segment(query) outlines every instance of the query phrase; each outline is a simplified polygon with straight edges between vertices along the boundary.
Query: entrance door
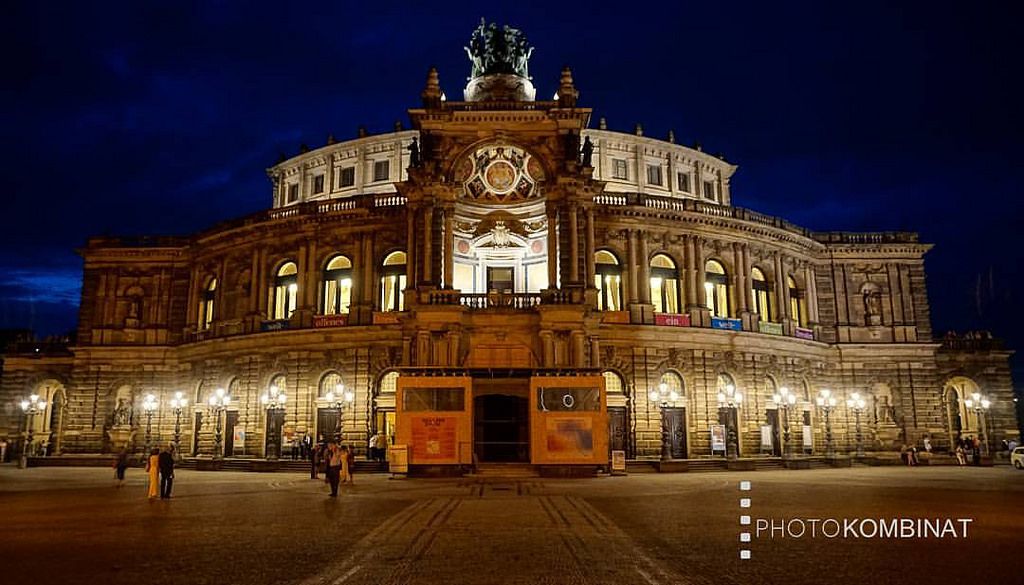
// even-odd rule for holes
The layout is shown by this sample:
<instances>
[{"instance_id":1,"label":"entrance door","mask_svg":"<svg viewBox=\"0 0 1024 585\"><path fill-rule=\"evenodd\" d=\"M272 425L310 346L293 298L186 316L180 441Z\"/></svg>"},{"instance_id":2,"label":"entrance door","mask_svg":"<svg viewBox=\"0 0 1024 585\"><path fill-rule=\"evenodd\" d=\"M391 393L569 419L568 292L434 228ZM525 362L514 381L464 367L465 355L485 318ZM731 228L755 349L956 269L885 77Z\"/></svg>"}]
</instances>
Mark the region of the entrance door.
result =
<instances>
[{"instance_id":1,"label":"entrance door","mask_svg":"<svg viewBox=\"0 0 1024 585\"><path fill-rule=\"evenodd\" d=\"M265 433L265 445L264 452L268 458L280 458L281 454L281 430L284 422L285 412L284 410L273 409L268 411Z\"/></svg>"},{"instance_id":2,"label":"entrance door","mask_svg":"<svg viewBox=\"0 0 1024 585\"><path fill-rule=\"evenodd\" d=\"M738 435L738 413L737 408L719 407L719 423L726 426L727 431L726 437L727 456L739 456L741 453L739 436Z\"/></svg>"},{"instance_id":3,"label":"entrance door","mask_svg":"<svg viewBox=\"0 0 1024 585\"><path fill-rule=\"evenodd\" d=\"M195 412L193 431L193 439L192 456L194 457L198 456L200 448L200 432L202 427L203 417L203 412Z\"/></svg>"},{"instance_id":4,"label":"entrance door","mask_svg":"<svg viewBox=\"0 0 1024 585\"><path fill-rule=\"evenodd\" d=\"M327 441L332 441L337 439L336 434L338 427L339 414L337 409L333 408L319 408L317 412L317 424L318 442Z\"/></svg>"},{"instance_id":5,"label":"entrance door","mask_svg":"<svg viewBox=\"0 0 1024 585\"><path fill-rule=\"evenodd\" d=\"M524 397L500 394L488 394L474 398L474 453L479 462L529 462L529 432L528 417L529 401Z\"/></svg>"},{"instance_id":6,"label":"entrance door","mask_svg":"<svg viewBox=\"0 0 1024 585\"><path fill-rule=\"evenodd\" d=\"M685 408L677 407L662 408L663 423L668 431L670 458L675 459L685 459L687 456L687 441L685 419Z\"/></svg>"},{"instance_id":7,"label":"entrance door","mask_svg":"<svg viewBox=\"0 0 1024 585\"><path fill-rule=\"evenodd\" d=\"M225 425L223 439L224 450L223 453L225 457L234 456L234 429L239 419L239 415L238 411L229 411L225 413Z\"/></svg>"},{"instance_id":8,"label":"entrance door","mask_svg":"<svg viewBox=\"0 0 1024 585\"><path fill-rule=\"evenodd\" d=\"M625 407L608 407L609 427L609 443L610 451L614 451L619 450L628 452L627 412Z\"/></svg>"},{"instance_id":9,"label":"entrance door","mask_svg":"<svg viewBox=\"0 0 1024 585\"><path fill-rule=\"evenodd\" d=\"M772 427L772 431L771 435L772 441L772 454L777 457L782 457L781 425L777 409L766 409L766 416L767 424Z\"/></svg>"},{"instance_id":10,"label":"entrance door","mask_svg":"<svg viewBox=\"0 0 1024 585\"><path fill-rule=\"evenodd\" d=\"M487 292L510 293L514 292L514 267L487 267L486 275L487 279L486 288Z\"/></svg>"}]
</instances>

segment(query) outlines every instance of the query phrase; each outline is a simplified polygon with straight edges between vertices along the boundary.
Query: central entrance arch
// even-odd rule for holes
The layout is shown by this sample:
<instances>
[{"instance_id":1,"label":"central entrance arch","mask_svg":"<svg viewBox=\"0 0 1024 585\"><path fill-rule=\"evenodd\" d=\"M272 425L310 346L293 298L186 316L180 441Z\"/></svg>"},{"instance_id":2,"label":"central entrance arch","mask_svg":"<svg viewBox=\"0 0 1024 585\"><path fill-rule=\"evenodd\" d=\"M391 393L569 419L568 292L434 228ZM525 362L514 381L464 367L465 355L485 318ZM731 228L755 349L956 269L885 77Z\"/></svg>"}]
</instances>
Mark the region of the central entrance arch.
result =
<instances>
[{"instance_id":1,"label":"central entrance arch","mask_svg":"<svg viewBox=\"0 0 1024 585\"><path fill-rule=\"evenodd\" d=\"M473 393L474 449L475 459L480 462L528 463L530 459L529 382L527 377L495 380L475 380Z\"/></svg>"}]
</instances>

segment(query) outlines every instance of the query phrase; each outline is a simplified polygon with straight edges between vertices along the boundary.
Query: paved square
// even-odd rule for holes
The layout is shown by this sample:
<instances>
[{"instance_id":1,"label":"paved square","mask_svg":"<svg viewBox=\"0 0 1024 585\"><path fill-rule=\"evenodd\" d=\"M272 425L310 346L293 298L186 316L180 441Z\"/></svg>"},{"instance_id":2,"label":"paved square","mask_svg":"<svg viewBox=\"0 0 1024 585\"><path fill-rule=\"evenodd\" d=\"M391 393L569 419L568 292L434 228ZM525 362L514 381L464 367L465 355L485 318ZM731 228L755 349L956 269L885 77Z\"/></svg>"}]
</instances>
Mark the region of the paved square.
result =
<instances>
[{"instance_id":1,"label":"paved square","mask_svg":"<svg viewBox=\"0 0 1024 585\"><path fill-rule=\"evenodd\" d=\"M735 473L649 474L582 480L510 479L390 480L385 476L361 476L336 499L327 498L324 484L299 475L178 471L172 501L146 501L143 473L132 468L125 488L114 488L110 469L18 469L0 467L0 527L4 538L1 573L9 583L173 583L322 584L435 583L500 584L535 583L775 583L836 583L1015 582L1021 572L1014 562L1024 521L1019 503L1024 492L1024 473L1007 468L863 468L832 470L755 472L748 495L758 502L749 512L755 524L758 518L973 517L967 539L772 539L738 522Z\"/></svg>"}]
</instances>

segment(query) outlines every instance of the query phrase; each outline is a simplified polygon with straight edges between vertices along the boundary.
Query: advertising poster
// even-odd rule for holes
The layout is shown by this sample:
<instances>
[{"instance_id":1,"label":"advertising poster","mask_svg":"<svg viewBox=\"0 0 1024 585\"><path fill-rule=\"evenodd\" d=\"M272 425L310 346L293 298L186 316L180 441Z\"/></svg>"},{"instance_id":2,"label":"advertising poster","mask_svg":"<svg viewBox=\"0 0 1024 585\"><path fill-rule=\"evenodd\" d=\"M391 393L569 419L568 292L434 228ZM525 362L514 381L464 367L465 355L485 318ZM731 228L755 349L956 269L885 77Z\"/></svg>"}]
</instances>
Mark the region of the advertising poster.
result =
<instances>
[{"instance_id":1,"label":"advertising poster","mask_svg":"<svg viewBox=\"0 0 1024 585\"><path fill-rule=\"evenodd\" d=\"M773 427L770 425L764 425L760 427L760 445L762 451L770 452L774 450L772 437L773 433Z\"/></svg>"},{"instance_id":2,"label":"advertising poster","mask_svg":"<svg viewBox=\"0 0 1024 585\"><path fill-rule=\"evenodd\" d=\"M725 425L712 425L711 430L711 443L713 452L718 451L724 452L726 449L726 429Z\"/></svg>"},{"instance_id":3,"label":"advertising poster","mask_svg":"<svg viewBox=\"0 0 1024 585\"><path fill-rule=\"evenodd\" d=\"M244 453L245 448L246 434L245 428L242 426L236 426L233 431L233 454L237 455Z\"/></svg>"},{"instance_id":4,"label":"advertising poster","mask_svg":"<svg viewBox=\"0 0 1024 585\"><path fill-rule=\"evenodd\" d=\"M802 444L804 448L809 449L813 448L813 438L812 427L808 425L803 425L802 432L803 440Z\"/></svg>"},{"instance_id":5,"label":"advertising poster","mask_svg":"<svg viewBox=\"0 0 1024 585\"><path fill-rule=\"evenodd\" d=\"M589 459L593 457L593 432L592 419L588 417L578 417L566 418L560 417L546 419L546 448L549 456L560 460Z\"/></svg>"},{"instance_id":6,"label":"advertising poster","mask_svg":"<svg viewBox=\"0 0 1024 585\"><path fill-rule=\"evenodd\" d=\"M416 416L411 418L412 434L411 456L414 463L420 463L434 461L456 460L458 447L457 436L458 418L451 416Z\"/></svg>"}]
</instances>

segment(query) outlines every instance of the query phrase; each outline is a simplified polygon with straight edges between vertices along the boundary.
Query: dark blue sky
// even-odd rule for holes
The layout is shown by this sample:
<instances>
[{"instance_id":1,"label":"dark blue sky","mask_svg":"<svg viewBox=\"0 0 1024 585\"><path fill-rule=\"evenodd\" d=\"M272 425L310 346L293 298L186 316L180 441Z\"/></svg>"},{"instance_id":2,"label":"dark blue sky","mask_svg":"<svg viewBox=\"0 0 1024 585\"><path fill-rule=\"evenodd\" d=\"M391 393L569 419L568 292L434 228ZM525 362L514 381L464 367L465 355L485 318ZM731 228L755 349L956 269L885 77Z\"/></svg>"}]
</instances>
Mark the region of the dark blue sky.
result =
<instances>
[{"instance_id":1,"label":"dark blue sky","mask_svg":"<svg viewBox=\"0 0 1024 585\"><path fill-rule=\"evenodd\" d=\"M1022 248L1017 233L1024 224L1020 171L1024 145L1020 3L955 2L881 3L669 2L660 8L653 4L565 2L463 3L263 3L206 1L107 3L16 2L5 9L2 153L6 194L2 217L0 327L31 326L46 334L74 326L81 264L74 251L90 234L184 234L270 205L270 188L264 172L280 152L296 154L300 142L319 147L330 132L342 139L354 136L358 125L385 132L417 102L427 68L436 64L447 95L459 96L470 67L462 49L480 16L522 28L536 49L530 68L540 96L553 94L561 65L571 65L583 102L620 131L642 122L649 136L661 137L673 128L680 143L697 141L741 167L733 182L734 204L778 215L816 230L915 230L937 246L928 257L929 285L936 330L988 328L1024 348Z\"/></svg>"}]
</instances>

